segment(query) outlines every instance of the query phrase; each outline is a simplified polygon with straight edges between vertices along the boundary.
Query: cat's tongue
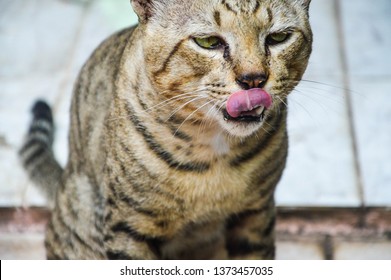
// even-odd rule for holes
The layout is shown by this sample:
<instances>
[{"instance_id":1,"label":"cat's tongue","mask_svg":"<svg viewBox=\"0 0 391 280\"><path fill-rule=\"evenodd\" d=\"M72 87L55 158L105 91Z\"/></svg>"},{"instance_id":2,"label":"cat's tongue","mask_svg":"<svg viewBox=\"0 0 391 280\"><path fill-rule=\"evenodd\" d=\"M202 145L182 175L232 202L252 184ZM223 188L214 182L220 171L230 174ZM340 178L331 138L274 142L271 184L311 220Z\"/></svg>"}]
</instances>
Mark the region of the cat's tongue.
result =
<instances>
[{"instance_id":1,"label":"cat's tongue","mask_svg":"<svg viewBox=\"0 0 391 280\"><path fill-rule=\"evenodd\" d=\"M248 90L244 90L238 91L234 93L229 97L226 105L226 109L228 113L231 117L236 118L243 114L251 111L256 108L264 106L267 110L272 104L272 99L270 95L265 91L259 88L255 88Z\"/></svg>"}]
</instances>

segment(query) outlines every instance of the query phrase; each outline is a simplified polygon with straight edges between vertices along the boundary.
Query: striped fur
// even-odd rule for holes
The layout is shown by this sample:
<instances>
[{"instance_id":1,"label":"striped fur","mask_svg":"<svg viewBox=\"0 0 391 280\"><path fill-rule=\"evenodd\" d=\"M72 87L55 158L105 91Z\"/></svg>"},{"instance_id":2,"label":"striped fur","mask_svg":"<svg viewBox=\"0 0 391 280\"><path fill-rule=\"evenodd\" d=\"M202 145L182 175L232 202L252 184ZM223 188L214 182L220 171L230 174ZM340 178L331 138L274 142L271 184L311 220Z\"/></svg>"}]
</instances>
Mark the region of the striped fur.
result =
<instances>
[{"instance_id":1,"label":"striped fur","mask_svg":"<svg viewBox=\"0 0 391 280\"><path fill-rule=\"evenodd\" d=\"M63 172L63 170L54 158L52 147L54 136L54 129L52 113L50 107L43 101L37 101L32 110L33 116L33 120L30 126L29 132L24 144L20 151L22 162L30 177L38 186L42 187L42 191L48 196L51 205L53 204L56 194Z\"/></svg>"},{"instance_id":2,"label":"striped fur","mask_svg":"<svg viewBox=\"0 0 391 280\"><path fill-rule=\"evenodd\" d=\"M139 26L116 33L100 45L82 69L75 85L71 109L71 123L69 141L70 155L63 171L55 161L51 149L53 124L49 108L41 102L36 107L33 124L21 154L30 176L44 185L55 199L55 205L46 235L47 258L63 259L274 259L274 230L275 220L274 191L284 169L288 149L286 125L287 111L287 96L299 82L305 70L311 50L312 36L308 21L308 0L251 0L247 1L225 0L164 1L160 0L132 0L132 4L140 20ZM227 100L232 93L241 89L238 78L258 74L268 77L262 87L272 95L273 106L267 110L262 121L247 122L228 119L224 113ZM225 42L221 47L213 50L204 49L197 45L193 37L218 36ZM272 45L267 43L270 33L289 32L289 36L282 44Z\"/></svg>"}]
</instances>

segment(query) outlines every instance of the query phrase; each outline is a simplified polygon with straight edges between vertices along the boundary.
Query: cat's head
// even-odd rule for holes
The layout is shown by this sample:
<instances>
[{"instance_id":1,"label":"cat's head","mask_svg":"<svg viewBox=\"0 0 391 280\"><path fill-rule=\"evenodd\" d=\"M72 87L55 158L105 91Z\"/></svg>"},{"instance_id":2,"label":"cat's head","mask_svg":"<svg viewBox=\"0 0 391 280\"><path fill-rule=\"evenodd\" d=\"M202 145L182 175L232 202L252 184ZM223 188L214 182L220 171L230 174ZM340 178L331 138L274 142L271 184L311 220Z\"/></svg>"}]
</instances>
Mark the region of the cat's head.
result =
<instances>
[{"instance_id":1,"label":"cat's head","mask_svg":"<svg viewBox=\"0 0 391 280\"><path fill-rule=\"evenodd\" d=\"M265 119L270 112L278 109L285 101L287 96L297 84L305 71L311 51L312 35L309 23L308 12L310 0L141 0L132 0L132 5L139 18L140 24L139 28L143 33L143 49L148 75L154 89L165 98L172 98L171 106L178 108L177 115L190 122L194 119L217 123L226 131L232 135L245 137L260 129Z\"/></svg>"}]
</instances>

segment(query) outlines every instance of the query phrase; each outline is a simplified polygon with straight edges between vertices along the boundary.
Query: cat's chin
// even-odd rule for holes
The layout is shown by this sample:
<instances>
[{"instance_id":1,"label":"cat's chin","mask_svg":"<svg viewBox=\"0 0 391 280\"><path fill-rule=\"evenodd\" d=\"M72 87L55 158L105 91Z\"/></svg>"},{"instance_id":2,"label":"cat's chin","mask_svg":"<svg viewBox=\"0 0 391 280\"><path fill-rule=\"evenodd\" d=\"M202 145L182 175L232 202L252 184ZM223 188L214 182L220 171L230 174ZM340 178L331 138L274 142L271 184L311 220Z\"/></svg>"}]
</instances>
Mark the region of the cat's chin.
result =
<instances>
[{"instance_id":1,"label":"cat's chin","mask_svg":"<svg viewBox=\"0 0 391 280\"><path fill-rule=\"evenodd\" d=\"M249 137L261 128L263 124L264 120L264 113L257 115L244 115L236 118L230 117L226 110L222 110L222 117L220 121L220 124L227 133L233 136L243 138Z\"/></svg>"}]
</instances>

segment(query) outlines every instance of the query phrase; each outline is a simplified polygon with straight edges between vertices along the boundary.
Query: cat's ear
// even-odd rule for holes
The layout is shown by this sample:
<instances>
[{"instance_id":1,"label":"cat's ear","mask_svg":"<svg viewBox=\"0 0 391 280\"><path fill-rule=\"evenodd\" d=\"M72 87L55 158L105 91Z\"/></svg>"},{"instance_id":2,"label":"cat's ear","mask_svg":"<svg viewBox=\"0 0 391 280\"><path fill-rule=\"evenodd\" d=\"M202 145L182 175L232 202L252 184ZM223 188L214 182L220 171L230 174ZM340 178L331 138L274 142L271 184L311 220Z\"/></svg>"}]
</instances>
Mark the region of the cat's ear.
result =
<instances>
[{"instance_id":1,"label":"cat's ear","mask_svg":"<svg viewBox=\"0 0 391 280\"><path fill-rule=\"evenodd\" d=\"M301 5L307 12L309 11L309 7L311 2L311 0L295 0L297 4Z\"/></svg>"},{"instance_id":2,"label":"cat's ear","mask_svg":"<svg viewBox=\"0 0 391 280\"><path fill-rule=\"evenodd\" d=\"M154 3L157 0L130 0L132 6L134 11L138 15L140 24L141 23L146 23L153 15L155 10Z\"/></svg>"}]
</instances>

